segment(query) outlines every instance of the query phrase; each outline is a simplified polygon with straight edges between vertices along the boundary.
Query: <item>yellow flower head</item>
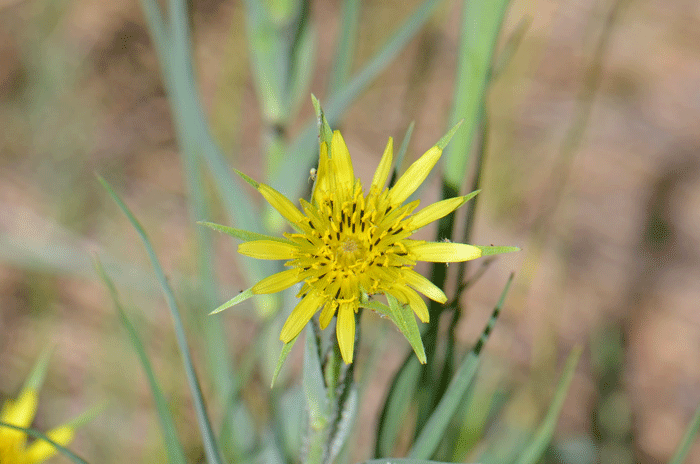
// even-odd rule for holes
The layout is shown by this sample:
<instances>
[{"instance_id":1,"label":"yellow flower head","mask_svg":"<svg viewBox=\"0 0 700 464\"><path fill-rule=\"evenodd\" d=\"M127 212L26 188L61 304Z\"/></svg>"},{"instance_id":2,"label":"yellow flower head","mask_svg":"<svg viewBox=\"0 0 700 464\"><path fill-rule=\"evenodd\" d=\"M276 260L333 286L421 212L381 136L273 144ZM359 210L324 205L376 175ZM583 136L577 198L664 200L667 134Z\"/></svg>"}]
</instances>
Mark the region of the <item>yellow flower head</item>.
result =
<instances>
[{"instance_id":1,"label":"yellow flower head","mask_svg":"<svg viewBox=\"0 0 700 464\"><path fill-rule=\"evenodd\" d=\"M336 332L341 354L346 363L352 363L355 333L355 314L368 296L383 294L411 307L421 321L429 322L428 308L419 293L442 304L447 300L443 291L413 269L417 261L440 262L460 262L482 257L482 248L461 243L429 242L411 239L412 233L428 224L447 215L465 203L472 195L439 201L414 213L419 204L418 200L403 204L426 178L437 162L451 134L445 137L410 166L391 189L385 187L392 165L392 141L391 137L366 194L360 180L355 178L349 151L339 131L334 131L329 145L325 140L320 145L320 155L316 182L311 201L300 200L301 209L268 185L256 182L241 173L291 225L297 232L284 234L285 238L240 236L249 241L239 244L238 252L257 259L284 260L288 269L263 279L255 284L246 294L268 294L278 292L298 283L303 283L297 296L301 299L283 326L280 339L287 344L296 337L317 311L321 310L320 325L324 330L337 313ZM244 297L231 300L226 307L241 301Z\"/></svg>"},{"instance_id":2,"label":"yellow flower head","mask_svg":"<svg viewBox=\"0 0 700 464\"><path fill-rule=\"evenodd\" d=\"M24 432L6 427L0 426L0 464L33 464L40 463L56 454L56 449L44 440L36 439L27 447L27 436ZM3 406L0 416L1 422L19 427L28 428L35 416L38 400L37 392L31 388L25 388L16 400L8 400ZM60 445L66 445L71 441L74 435L74 427L62 426L49 431L46 436Z\"/></svg>"}]
</instances>

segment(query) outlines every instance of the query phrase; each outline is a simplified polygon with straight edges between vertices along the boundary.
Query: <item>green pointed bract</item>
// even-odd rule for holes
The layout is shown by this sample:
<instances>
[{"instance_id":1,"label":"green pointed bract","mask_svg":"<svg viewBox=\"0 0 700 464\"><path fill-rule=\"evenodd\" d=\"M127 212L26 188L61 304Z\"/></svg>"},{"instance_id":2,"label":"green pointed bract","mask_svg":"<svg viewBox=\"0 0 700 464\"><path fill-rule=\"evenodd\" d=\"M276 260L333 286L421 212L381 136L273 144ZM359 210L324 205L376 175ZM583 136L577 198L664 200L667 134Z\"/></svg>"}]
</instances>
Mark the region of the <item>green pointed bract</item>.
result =
<instances>
[{"instance_id":1,"label":"green pointed bract","mask_svg":"<svg viewBox=\"0 0 700 464\"><path fill-rule=\"evenodd\" d=\"M271 388L273 387L284 363L284 362L291 351L295 343L298 338L298 335L288 342L284 344L282 349L276 366L273 374L271 384Z\"/></svg>"},{"instance_id":2,"label":"green pointed bract","mask_svg":"<svg viewBox=\"0 0 700 464\"><path fill-rule=\"evenodd\" d=\"M45 347L42 351L38 359L37 359L30 375L27 379L22 390L30 389L36 391L40 391L46 374L51 356L53 352L53 347Z\"/></svg>"},{"instance_id":3,"label":"green pointed bract","mask_svg":"<svg viewBox=\"0 0 700 464\"><path fill-rule=\"evenodd\" d=\"M267 235L221 225L219 224L203 221L199 221L196 223L210 228L216 231L224 233L232 237L245 241L267 240L271 240L289 244L291 242L285 238L272 236Z\"/></svg>"},{"instance_id":4,"label":"green pointed bract","mask_svg":"<svg viewBox=\"0 0 700 464\"><path fill-rule=\"evenodd\" d=\"M474 245L475 247L480 249L482 253L482 257L487 256L508 253L520 251L520 248L512 246L484 246Z\"/></svg>"},{"instance_id":5,"label":"green pointed bract","mask_svg":"<svg viewBox=\"0 0 700 464\"><path fill-rule=\"evenodd\" d=\"M244 180L254 188L257 190L258 188L259 190L259 183L240 171L236 169L233 170Z\"/></svg>"},{"instance_id":6,"label":"green pointed bract","mask_svg":"<svg viewBox=\"0 0 700 464\"><path fill-rule=\"evenodd\" d=\"M209 313L211 315L218 313L222 311L238 304L252 297L254 295L252 287L240 293L233 298L228 301Z\"/></svg>"},{"instance_id":7,"label":"green pointed bract","mask_svg":"<svg viewBox=\"0 0 700 464\"><path fill-rule=\"evenodd\" d=\"M319 130L319 140L322 144L324 142L330 145L332 138L333 132L329 124L321 107L320 103L316 97L312 94L311 96L317 119Z\"/></svg>"},{"instance_id":8,"label":"green pointed bract","mask_svg":"<svg viewBox=\"0 0 700 464\"><path fill-rule=\"evenodd\" d=\"M460 126L462 124L463 120L461 120L444 136L434 145L437 147L441 150L444 150L445 148Z\"/></svg>"}]
</instances>

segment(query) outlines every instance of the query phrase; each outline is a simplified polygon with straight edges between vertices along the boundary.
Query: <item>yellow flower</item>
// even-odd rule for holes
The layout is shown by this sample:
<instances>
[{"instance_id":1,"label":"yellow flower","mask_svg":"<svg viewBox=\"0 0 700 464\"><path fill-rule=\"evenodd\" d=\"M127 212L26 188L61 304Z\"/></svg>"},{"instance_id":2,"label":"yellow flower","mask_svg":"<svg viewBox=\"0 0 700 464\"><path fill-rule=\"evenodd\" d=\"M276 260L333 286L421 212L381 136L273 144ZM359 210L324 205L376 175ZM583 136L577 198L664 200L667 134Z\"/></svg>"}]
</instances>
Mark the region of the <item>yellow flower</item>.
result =
<instances>
[{"instance_id":1,"label":"yellow flower","mask_svg":"<svg viewBox=\"0 0 700 464\"><path fill-rule=\"evenodd\" d=\"M0 464L34 464L42 462L56 454L56 449L44 440L36 439L27 447L27 436L24 432L6 427L0 426ZM36 412L38 401L37 392L31 388L25 388L16 400L8 400L3 406L0 416L0 421L18 427L29 428ZM74 435L74 429L66 425L49 431L46 436L60 445L66 445L71 441Z\"/></svg>"},{"instance_id":2,"label":"yellow flower","mask_svg":"<svg viewBox=\"0 0 700 464\"><path fill-rule=\"evenodd\" d=\"M214 313L239 303L255 294L268 294L281 291L299 283L303 283L297 297L301 298L283 326L280 337L285 344L294 340L311 318L320 310L319 324L324 330L337 314L336 334L341 354L345 363L352 363L355 334L355 314L361 306L388 314L407 337L422 362L426 359L421 347L415 348L420 339L415 322L391 309L392 305L411 308L422 322L429 322L428 308L420 294L440 303L446 302L447 298L443 291L413 269L417 261L438 262L462 262L489 254L516 251L516 247L482 247L452 242L428 242L410 238L415 231L453 212L478 192L437 202L414 213L419 204L418 200L404 204L426 178L439 159L455 128L409 167L391 189L385 187L392 165L393 142L390 138L367 192L355 177L349 151L339 131L327 135L320 144L320 157L311 202L300 200L301 210L276 190L239 172L290 224L297 232L284 234L285 238L271 237L209 223L203 224L244 240L238 247L239 253L253 258L269 260L285 260L288 269L263 279L214 311ZM390 309L368 298L383 293L389 302Z\"/></svg>"}]
</instances>

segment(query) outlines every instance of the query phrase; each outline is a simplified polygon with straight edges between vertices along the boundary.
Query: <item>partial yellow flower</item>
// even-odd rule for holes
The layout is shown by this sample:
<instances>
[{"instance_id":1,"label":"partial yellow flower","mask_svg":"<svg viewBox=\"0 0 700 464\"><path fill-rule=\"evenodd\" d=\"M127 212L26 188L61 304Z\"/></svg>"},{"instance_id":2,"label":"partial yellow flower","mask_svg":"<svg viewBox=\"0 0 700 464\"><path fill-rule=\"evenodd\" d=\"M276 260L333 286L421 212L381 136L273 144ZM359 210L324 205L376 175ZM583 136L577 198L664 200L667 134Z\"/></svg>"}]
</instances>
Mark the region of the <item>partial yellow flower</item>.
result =
<instances>
[{"instance_id":1,"label":"partial yellow flower","mask_svg":"<svg viewBox=\"0 0 700 464\"><path fill-rule=\"evenodd\" d=\"M26 433L0 425L0 464L34 464L43 462L57 453L56 449L50 444L43 440L37 439L27 446L27 437ZM1 422L19 427L28 428L33 420L36 413L38 402L38 394L33 388L25 388L16 400L8 400L3 406L0 416ZM55 442L63 446L67 445L73 438L75 428L65 425L47 432L46 436Z\"/></svg>"},{"instance_id":2,"label":"partial yellow flower","mask_svg":"<svg viewBox=\"0 0 700 464\"><path fill-rule=\"evenodd\" d=\"M295 229L295 233L284 233L285 240L274 237L254 238L247 232L207 223L211 227L249 241L239 244L238 251L243 255L259 259L284 260L288 269L263 279L215 311L234 305L255 294L267 294L281 291L299 283L303 283L297 296L301 299L282 328L280 339L287 344L296 337L314 315L320 311L319 325L324 330L337 314L336 334L341 354L346 363L352 363L355 334L355 314L369 296L381 294L394 297L401 304L410 306L421 321L429 322L428 308L419 293L439 303L447 302L447 298L443 291L413 269L417 261L440 262L461 262L481 257L483 248L488 254L516 249L486 250L491 248L458 243L421 241L410 238L416 230L453 212L477 193L439 201L416 212L419 200L403 204L424 181L439 159L452 132L413 163L391 188L385 188L392 164L393 141L390 137L368 191L364 191L361 181L355 177L350 154L340 132L334 131L329 144L323 140L320 145L320 157L311 202L300 200L301 209L270 186L256 182L240 173Z\"/></svg>"}]
</instances>

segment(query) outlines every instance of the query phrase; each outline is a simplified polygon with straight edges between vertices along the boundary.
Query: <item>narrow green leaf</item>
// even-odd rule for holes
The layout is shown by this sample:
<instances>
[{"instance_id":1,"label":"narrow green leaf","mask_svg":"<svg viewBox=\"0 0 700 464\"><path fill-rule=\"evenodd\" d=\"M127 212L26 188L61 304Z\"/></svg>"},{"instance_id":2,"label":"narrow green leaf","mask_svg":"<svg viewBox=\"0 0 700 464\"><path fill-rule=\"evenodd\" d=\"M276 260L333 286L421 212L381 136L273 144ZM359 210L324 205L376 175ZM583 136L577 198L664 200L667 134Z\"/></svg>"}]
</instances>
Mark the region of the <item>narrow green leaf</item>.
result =
<instances>
[{"instance_id":1,"label":"narrow green leaf","mask_svg":"<svg viewBox=\"0 0 700 464\"><path fill-rule=\"evenodd\" d=\"M502 51L499 54L494 61L492 76L493 79L497 79L509 64L520 46L526 34L532 23L532 18L528 16L521 18L514 30L507 39Z\"/></svg>"},{"instance_id":2,"label":"narrow green leaf","mask_svg":"<svg viewBox=\"0 0 700 464\"><path fill-rule=\"evenodd\" d=\"M380 420L375 453L376 456L387 456L394 452L397 439L401 430L404 426L415 388L418 383L421 373L421 365L416 357L411 356L408 360L406 367L400 370L398 376L393 384Z\"/></svg>"},{"instance_id":3,"label":"narrow green leaf","mask_svg":"<svg viewBox=\"0 0 700 464\"><path fill-rule=\"evenodd\" d=\"M409 457L426 459L433 455L441 441L445 431L454 414L458 410L466 392L473 379L480 361L480 353L490 334L501 310L505 299L513 279L513 275L511 275L480 338L472 349L462 362L449 384L445 393L415 441L409 453Z\"/></svg>"},{"instance_id":4,"label":"narrow green leaf","mask_svg":"<svg viewBox=\"0 0 700 464\"><path fill-rule=\"evenodd\" d=\"M675 453L669 463L670 464L682 464L685 460L690 449L697 436L700 429L700 405L696 410L695 414L688 427Z\"/></svg>"},{"instance_id":5,"label":"narrow green leaf","mask_svg":"<svg viewBox=\"0 0 700 464\"><path fill-rule=\"evenodd\" d=\"M295 343L298 338L298 334L296 337L287 343L285 343L280 353L280 355L273 374L271 384L271 388L274 387L275 382L280 372L284 362L291 351Z\"/></svg>"},{"instance_id":6,"label":"narrow green leaf","mask_svg":"<svg viewBox=\"0 0 700 464\"><path fill-rule=\"evenodd\" d=\"M263 119L269 124L279 123L285 119L285 83L288 77L287 72L283 64L287 62L283 42L278 35L276 25L270 15L267 2L255 0L245 0L247 42L250 55L255 86L259 97Z\"/></svg>"},{"instance_id":7,"label":"narrow green leaf","mask_svg":"<svg viewBox=\"0 0 700 464\"><path fill-rule=\"evenodd\" d=\"M516 464L534 464L538 462L549 444L553 436L555 427L570 385L573 379L576 367L582 352L581 346L576 346L569 355L565 364L561 378L557 387L550 407L542 423L536 432L534 438L530 444L521 454Z\"/></svg>"},{"instance_id":8,"label":"narrow green leaf","mask_svg":"<svg viewBox=\"0 0 700 464\"><path fill-rule=\"evenodd\" d=\"M120 319L129 336L131 344L135 351L144 370L155 404L159 419L169 464L183 464L187 462L181 443L178 438L176 428L166 400L159 385L148 355L135 327L124 310L120 302L115 285L105 271L99 259L95 256L94 263L95 269L107 288L109 292Z\"/></svg>"},{"instance_id":9,"label":"narrow green leaf","mask_svg":"<svg viewBox=\"0 0 700 464\"><path fill-rule=\"evenodd\" d=\"M252 287L244 291L243 291L228 301L224 303L209 313L209 315L217 314L222 311L238 304L254 296Z\"/></svg>"},{"instance_id":10,"label":"narrow green leaf","mask_svg":"<svg viewBox=\"0 0 700 464\"><path fill-rule=\"evenodd\" d=\"M143 228L126 205L103 178L98 176L100 182L131 223L139 236L147 252L157 278L160 283L162 290L170 311L174 326L175 332L191 392L205 451L208 461L217 464L222 464L221 455L216 442L206 409L203 396L193 364L183 324L174 294L159 262L152 246Z\"/></svg>"},{"instance_id":11,"label":"narrow green leaf","mask_svg":"<svg viewBox=\"0 0 700 464\"><path fill-rule=\"evenodd\" d=\"M293 39L289 45L289 71L285 91L285 115L289 120L296 115L300 106L307 98L310 84L315 72L315 65L317 46L317 33L315 25L312 21L314 17L309 11L310 7L310 1L306 0L301 2L289 2L300 4L300 11L293 26L296 30Z\"/></svg>"},{"instance_id":12,"label":"narrow green leaf","mask_svg":"<svg viewBox=\"0 0 700 464\"><path fill-rule=\"evenodd\" d=\"M337 39L333 65L329 82L329 87L330 93L334 93L338 91L347 80L351 69L355 52L355 48L359 27L361 0L344 0L342 4L342 9L340 17L340 31Z\"/></svg>"},{"instance_id":13,"label":"narrow green leaf","mask_svg":"<svg viewBox=\"0 0 700 464\"><path fill-rule=\"evenodd\" d=\"M482 251L482 257L487 256L520 251L520 248L512 246L486 246L472 245L478 248Z\"/></svg>"},{"instance_id":14,"label":"narrow green leaf","mask_svg":"<svg viewBox=\"0 0 700 464\"><path fill-rule=\"evenodd\" d=\"M401 304L396 298L389 294L386 294L387 300L389 304L390 316L399 329L409 342L422 365L426 363L426 357L421 336L414 313L410 305Z\"/></svg>"},{"instance_id":15,"label":"narrow green leaf","mask_svg":"<svg viewBox=\"0 0 700 464\"><path fill-rule=\"evenodd\" d=\"M160 6L157 0L141 0L141 4L147 21L149 30L157 53L161 63L162 68L167 69L170 67L170 48L169 50L170 37L168 29L163 17ZM170 77L167 72L164 74L166 87L171 87Z\"/></svg>"},{"instance_id":16,"label":"narrow green leaf","mask_svg":"<svg viewBox=\"0 0 700 464\"><path fill-rule=\"evenodd\" d=\"M52 440L44 434L34 429L25 428L13 425L0 421L0 427L5 427L22 432L38 440L42 440L50 444L59 452L68 458L76 464L88 464L87 462L65 447Z\"/></svg>"},{"instance_id":17,"label":"narrow green leaf","mask_svg":"<svg viewBox=\"0 0 700 464\"><path fill-rule=\"evenodd\" d=\"M220 232L224 233L230 236L244 241L265 240L272 240L289 244L293 242L281 237L272 236L226 226L214 223L203 221L199 221L196 223Z\"/></svg>"},{"instance_id":18,"label":"narrow green leaf","mask_svg":"<svg viewBox=\"0 0 700 464\"><path fill-rule=\"evenodd\" d=\"M491 77L490 69L497 40L509 0L479 1L464 0L462 4L461 27L456 81L456 86L453 96L452 125L463 119L466 127L456 135L453 142L444 154L444 171L445 181L450 188L459 190L468 167L472 145L480 120L481 110L484 104L484 96Z\"/></svg>"},{"instance_id":19,"label":"narrow green leaf","mask_svg":"<svg viewBox=\"0 0 700 464\"><path fill-rule=\"evenodd\" d=\"M320 103L318 99L312 94L311 96L317 119L319 139L321 143L326 142L330 146L332 140L332 136L333 132L326 118Z\"/></svg>"}]
</instances>

